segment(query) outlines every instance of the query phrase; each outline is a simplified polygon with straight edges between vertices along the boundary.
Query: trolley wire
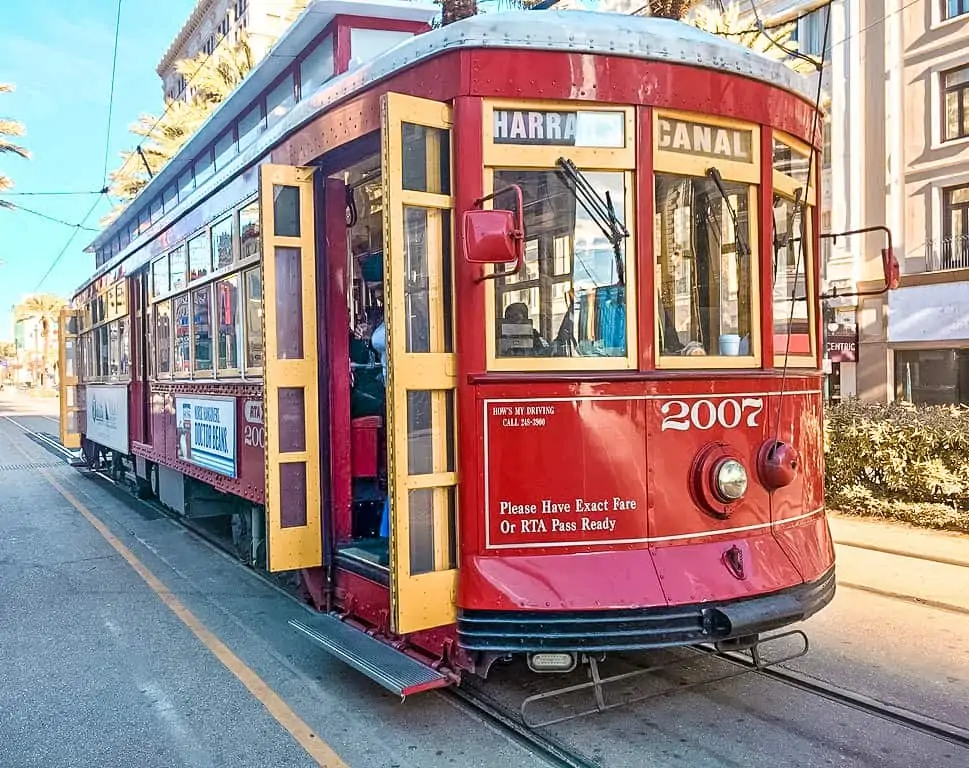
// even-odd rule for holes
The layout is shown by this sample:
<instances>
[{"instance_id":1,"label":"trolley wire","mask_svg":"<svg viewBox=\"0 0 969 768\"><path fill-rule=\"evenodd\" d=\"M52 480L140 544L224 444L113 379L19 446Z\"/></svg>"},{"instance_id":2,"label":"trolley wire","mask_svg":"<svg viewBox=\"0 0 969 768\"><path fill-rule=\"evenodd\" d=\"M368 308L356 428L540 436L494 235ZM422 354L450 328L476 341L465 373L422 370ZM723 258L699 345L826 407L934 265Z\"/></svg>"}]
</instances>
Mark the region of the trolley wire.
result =
<instances>
[{"instance_id":1,"label":"trolley wire","mask_svg":"<svg viewBox=\"0 0 969 768\"><path fill-rule=\"evenodd\" d=\"M110 85L104 155L104 163L102 181L103 186L107 184L109 157L112 116L118 58L121 13L123 0L118 0L115 24L115 30L111 78Z\"/></svg>"},{"instance_id":2,"label":"trolley wire","mask_svg":"<svg viewBox=\"0 0 969 768\"><path fill-rule=\"evenodd\" d=\"M97 197L85 215L78 224L74 225L74 230L36 286L35 291L39 291L40 288L59 263L77 236L82 230L102 198L107 193L103 193Z\"/></svg>"},{"instance_id":3,"label":"trolley wire","mask_svg":"<svg viewBox=\"0 0 969 768\"><path fill-rule=\"evenodd\" d=\"M83 196L104 194L107 190L103 188L98 190L80 191L32 191L0 192L0 197L15 196Z\"/></svg>"},{"instance_id":4,"label":"trolley wire","mask_svg":"<svg viewBox=\"0 0 969 768\"><path fill-rule=\"evenodd\" d=\"M145 133L144 140L150 139L152 133L186 92L195 79L214 55L241 23L245 17L243 15L237 17L232 25L207 54L195 72L188 80L184 82L176 97L168 102L164 110ZM118 170L120 172L127 168L133 157L138 156L145 165L150 178L154 176L148 164L143 151L143 142L138 142L134 152L127 157ZM267 58L272 55L271 52Z\"/></svg>"},{"instance_id":5,"label":"trolley wire","mask_svg":"<svg viewBox=\"0 0 969 768\"><path fill-rule=\"evenodd\" d=\"M87 231L98 232L95 228L78 225L50 215L26 207L9 201L0 201L0 206L17 211L21 211L41 218L49 221L55 223L70 227L76 227Z\"/></svg>"}]
</instances>

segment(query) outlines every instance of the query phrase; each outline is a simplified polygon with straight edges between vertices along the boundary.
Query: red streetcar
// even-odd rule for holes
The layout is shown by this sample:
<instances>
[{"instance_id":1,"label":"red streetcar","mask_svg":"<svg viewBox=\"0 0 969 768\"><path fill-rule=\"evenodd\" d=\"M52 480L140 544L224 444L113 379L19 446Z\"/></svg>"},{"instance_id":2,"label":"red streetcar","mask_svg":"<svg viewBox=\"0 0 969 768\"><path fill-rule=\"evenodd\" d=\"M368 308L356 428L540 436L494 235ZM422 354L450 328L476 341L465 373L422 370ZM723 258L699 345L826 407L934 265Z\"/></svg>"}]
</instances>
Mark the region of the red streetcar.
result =
<instances>
[{"instance_id":1,"label":"red streetcar","mask_svg":"<svg viewBox=\"0 0 969 768\"><path fill-rule=\"evenodd\" d=\"M292 572L319 616L293 625L392 690L405 695L487 673L494 660L524 653L535 671L563 671L602 653L727 641L746 646L821 609L835 593L834 554L824 509L819 295L819 111L801 75L725 40L669 20L572 12L486 14L432 31L433 5L318 1L301 17L263 62L94 244L98 271L77 293L65 325L64 405L65 444L80 445L89 464L132 473L144 495L224 536L253 567Z\"/></svg>"}]
</instances>

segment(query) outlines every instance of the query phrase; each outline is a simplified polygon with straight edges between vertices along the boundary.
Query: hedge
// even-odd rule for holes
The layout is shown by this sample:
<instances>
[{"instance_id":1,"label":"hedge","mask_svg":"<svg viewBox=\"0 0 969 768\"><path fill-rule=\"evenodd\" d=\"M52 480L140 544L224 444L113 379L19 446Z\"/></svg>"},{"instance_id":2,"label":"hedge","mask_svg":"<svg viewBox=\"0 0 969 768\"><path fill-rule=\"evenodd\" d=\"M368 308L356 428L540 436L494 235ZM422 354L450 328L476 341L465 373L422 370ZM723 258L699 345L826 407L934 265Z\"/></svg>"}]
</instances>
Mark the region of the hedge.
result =
<instances>
[{"instance_id":1,"label":"hedge","mask_svg":"<svg viewBox=\"0 0 969 768\"><path fill-rule=\"evenodd\" d=\"M830 509L847 514L869 515L899 520L924 527L969 532L969 408L958 406L916 406L906 403L872 403L848 400L826 406L825 430L826 488L827 504Z\"/></svg>"}]
</instances>

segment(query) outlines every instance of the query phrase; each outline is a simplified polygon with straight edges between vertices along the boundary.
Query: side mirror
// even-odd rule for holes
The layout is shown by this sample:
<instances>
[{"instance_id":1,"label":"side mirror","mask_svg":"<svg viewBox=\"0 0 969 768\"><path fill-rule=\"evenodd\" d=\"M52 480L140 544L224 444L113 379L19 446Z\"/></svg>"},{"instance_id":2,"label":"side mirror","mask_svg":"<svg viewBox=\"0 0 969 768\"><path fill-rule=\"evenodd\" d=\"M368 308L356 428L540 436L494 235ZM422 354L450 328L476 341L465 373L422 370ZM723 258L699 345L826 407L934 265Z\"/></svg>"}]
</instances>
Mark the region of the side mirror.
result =
<instances>
[{"instance_id":1,"label":"side mirror","mask_svg":"<svg viewBox=\"0 0 969 768\"><path fill-rule=\"evenodd\" d=\"M463 246L465 261L476 264L516 264L512 272L498 272L480 277L478 281L514 274L521 270L524 262L524 237L522 192L519 186L513 185L474 201L474 209L465 212L463 218ZM483 203L506 191L512 191L516 193L517 211L498 209L481 209Z\"/></svg>"},{"instance_id":2,"label":"side mirror","mask_svg":"<svg viewBox=\"0 0 969 768\"><path fill-rule=\"evenodd\" d=\"M898 288L900 283L900 269L898 261L895 255L893 247L890 246L881 250L882 255L883 267L885 282L888 290L894 290Z\"/></svg>"}]
</instances>

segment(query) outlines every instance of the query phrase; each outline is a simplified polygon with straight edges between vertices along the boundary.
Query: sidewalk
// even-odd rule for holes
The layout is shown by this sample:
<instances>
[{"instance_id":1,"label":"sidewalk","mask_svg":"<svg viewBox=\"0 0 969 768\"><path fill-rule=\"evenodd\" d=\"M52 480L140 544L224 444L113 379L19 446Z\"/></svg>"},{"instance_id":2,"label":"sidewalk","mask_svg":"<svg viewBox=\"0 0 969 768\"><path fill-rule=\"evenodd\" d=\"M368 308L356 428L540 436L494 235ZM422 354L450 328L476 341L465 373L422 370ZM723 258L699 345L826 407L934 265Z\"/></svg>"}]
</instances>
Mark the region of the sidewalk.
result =
<instances>
[{"instance_id":1,"label":"sidewalk","mask_svg":"<svg viewBox=\"0 0 969 768\"><path fill-rule=\"evenodd\" d=\"M969 535L921 529L895 522L831 515L829 521L836 547L838 584L893 596L905 597L940 607L969 611Z\"/></svg>"}]
</instances>

